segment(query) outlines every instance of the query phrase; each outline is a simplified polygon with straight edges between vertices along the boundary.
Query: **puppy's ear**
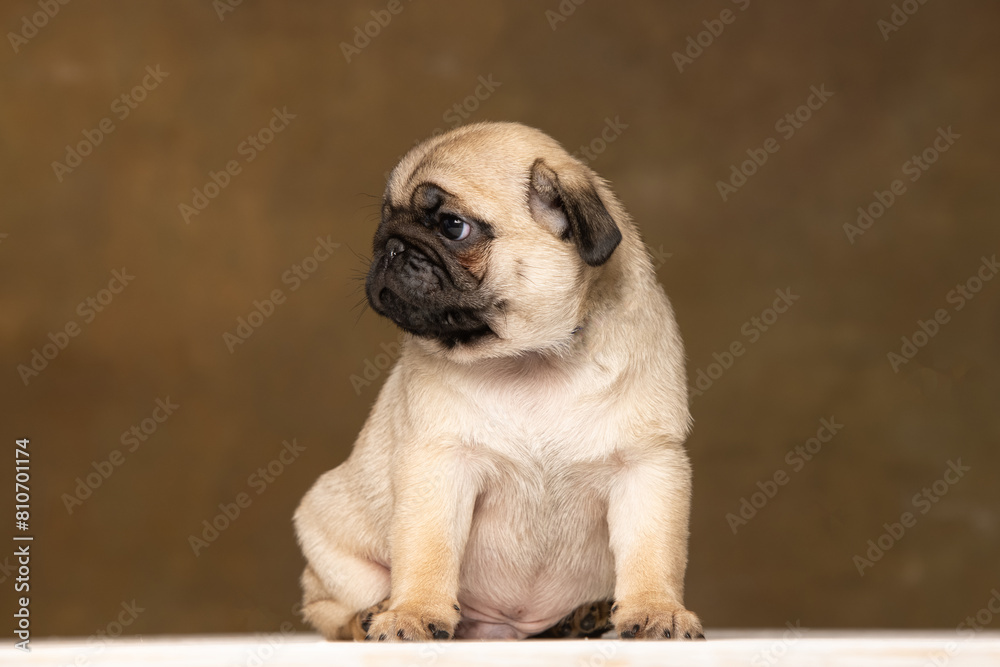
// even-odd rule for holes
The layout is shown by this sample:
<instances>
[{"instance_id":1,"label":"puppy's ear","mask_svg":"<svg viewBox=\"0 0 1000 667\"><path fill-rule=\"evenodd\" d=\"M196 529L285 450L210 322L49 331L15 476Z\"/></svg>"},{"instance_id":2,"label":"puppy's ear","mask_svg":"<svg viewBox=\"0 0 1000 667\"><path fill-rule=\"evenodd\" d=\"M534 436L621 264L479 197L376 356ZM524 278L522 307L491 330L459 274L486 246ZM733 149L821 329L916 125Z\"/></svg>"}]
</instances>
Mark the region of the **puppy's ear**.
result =
<instances>
[{"instance_id":1,"label":"puppy's ear","mask_svg":"<svg viewBox=\"0 0 1000 667\"><path fill-rule=\"evenodd\" d=\"M565 240L574 240L581 258L589 265L595 267L606 263L622 239L621 232L600 198L591 180L582 176L562 180L540 157L532 164L529 191L529 206L535 219Z\"/></svg>"}]
</instances>

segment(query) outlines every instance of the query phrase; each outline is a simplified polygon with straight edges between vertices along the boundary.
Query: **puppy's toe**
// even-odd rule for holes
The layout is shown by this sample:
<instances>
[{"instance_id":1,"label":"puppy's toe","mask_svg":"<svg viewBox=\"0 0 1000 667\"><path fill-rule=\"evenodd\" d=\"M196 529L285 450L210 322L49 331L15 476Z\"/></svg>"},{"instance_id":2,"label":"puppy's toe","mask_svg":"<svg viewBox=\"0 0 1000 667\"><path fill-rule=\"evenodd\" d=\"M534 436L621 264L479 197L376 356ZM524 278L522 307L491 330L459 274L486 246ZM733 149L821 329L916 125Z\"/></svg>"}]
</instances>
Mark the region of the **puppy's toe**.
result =
<instances>
[{"instance_id":1,"label":"puppy's toe","mask_svg":"<svg viewBox=\"0 0 1000 667\"><path fill-rule=\"evenodd\" d=\"M388 598L372 606L357 613L348 624L347 628L352 638L356 641L365 641L368 637L368 632L374 616L385 611L389 608L390 602Z\"/></svg>"},{"instance_id":2,"label":"puppy's toe","mask_svg":"<svg viewBox=\"0 0 1000 667\"><path fill-rule=\"evenodd\" d=\"M702 626L700 621L696 614L683 608L673 613L673 627L671 631L673 638L680 639L705 639Z\"/></svg>"}]
</instances>

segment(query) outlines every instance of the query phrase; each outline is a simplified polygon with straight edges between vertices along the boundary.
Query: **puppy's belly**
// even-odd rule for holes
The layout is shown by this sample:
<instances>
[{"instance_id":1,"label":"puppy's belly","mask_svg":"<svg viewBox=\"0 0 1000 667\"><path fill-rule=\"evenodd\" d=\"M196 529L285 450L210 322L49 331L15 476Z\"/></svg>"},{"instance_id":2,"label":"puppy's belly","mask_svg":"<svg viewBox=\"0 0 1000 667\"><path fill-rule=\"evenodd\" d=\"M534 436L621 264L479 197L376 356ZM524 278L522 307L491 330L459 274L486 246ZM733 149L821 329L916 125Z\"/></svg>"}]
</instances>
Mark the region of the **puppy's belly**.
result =
<instances>
[{"instance_id":1,"label":"puppy's belly","mask_svg":"<svg viewBox=\"0 0 1000 667\"><path fill-rule=\"evenodd\" d=\"M578 491L550 488L547 493L534 494L522 487L511 494L483 494L475 511L462 569L459 596L463 618L458 634L465 638L518 639L549 629L582 604L610 598L614 589L613 557L610 550L604 504Z\"/></svg>"}]
</instances>

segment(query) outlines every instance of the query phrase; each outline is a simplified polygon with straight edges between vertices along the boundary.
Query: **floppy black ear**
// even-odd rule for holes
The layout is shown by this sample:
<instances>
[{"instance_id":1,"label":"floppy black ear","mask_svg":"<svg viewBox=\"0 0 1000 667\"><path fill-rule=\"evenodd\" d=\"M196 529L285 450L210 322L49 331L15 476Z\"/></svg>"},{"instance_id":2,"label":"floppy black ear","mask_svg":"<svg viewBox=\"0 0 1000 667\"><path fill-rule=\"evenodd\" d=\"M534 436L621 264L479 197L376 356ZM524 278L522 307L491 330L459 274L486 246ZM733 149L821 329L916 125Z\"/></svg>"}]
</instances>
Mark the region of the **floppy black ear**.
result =
<instances>
[{"instance_id":1,"label":"floppy black ear","mask_svg":"<svg viewBox=\"0 0 1000 667\"><path fill-rule=\"evenodd\" d=\"M621 232L600 198L590 178L565 179L561 181L557 174L540 158L532 165L530 183L531 190L529 201L534 213L545 221L565 239L574 241L581 257L588 265L595 267L606 263L622 239Z\"/></svg>"}]
</instances>

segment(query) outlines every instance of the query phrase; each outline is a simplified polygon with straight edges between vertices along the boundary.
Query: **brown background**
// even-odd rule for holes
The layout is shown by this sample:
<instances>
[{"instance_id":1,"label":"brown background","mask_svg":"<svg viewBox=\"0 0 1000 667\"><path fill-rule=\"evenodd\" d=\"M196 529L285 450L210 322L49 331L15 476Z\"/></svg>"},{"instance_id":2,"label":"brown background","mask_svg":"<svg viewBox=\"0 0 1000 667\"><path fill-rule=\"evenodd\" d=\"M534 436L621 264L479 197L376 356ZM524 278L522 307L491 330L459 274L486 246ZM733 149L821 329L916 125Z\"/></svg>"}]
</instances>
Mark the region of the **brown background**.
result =
<instances>
[{"instance_id":1,"label":"brown background","mask_svg":"<svg viewBox=\"0 0 1000 667\"><path fill-rule=\"evenodd\" d=\"M654 249L671 254L658 269L684 332L692 376L743 335L740 328L787 287L801 298L694 403L696 427L689 443L696 478L687 601L707 626L952 627L984 606L1000 579L1000 488L998 484L1000 280L993 280L958 313L945 296L1000 248L997 177L1000 10L991 0L926 3L886 42L875 23L893 12L890 1L752 2L744 12L732 3L585 2L553 30L545 13L558 3L411 2L348 64L340 48L383 2L258 2L246 0L221 20L210 2L70 2L17 52L0 46L0 234L0 398L4 450L25 435L32 439L32 612L36 634L91 634L114 620L123 600L144 608L128 633L266 631L291 617L301 563L289 520L296 503L317 475L344 459L382 380L355 391L352 383L395 337L393 328L357 305L384 174L412 143L449 124L443 114L475 92L481 75L501 84L468 118L517 120L542 128L573 149L598 137L608 117L628 126L591 164L611 181ZM865 234L849 244L842 226L901 174L902 164L949 126L961 137ZM61 497L120 445L120 434L151 415L156 399L168 397L181 407L79 507L69 515ZM958 458L972 469L862 577L852 561ZM187 541L218 508L250 490L253 504L197 558ZM942 306L952 319L897 375L885 356ZM715 184L768 137L779 138L780 150L724 203ZM288 300L231 355L221 337L276 287ZM779 469L791 481L735 536L725 517ZM242 172L188 225L177 209L231 159L241 160ZM16 370L72 319L82 332L26 387ZM671 56L729 6L737 19L681 74ZM50 166L106 116L115 130L60 183ZM252 163L243 162L236 146L267 123L275 106L297 116ZM280 276L327 235L341 247L294 293ZM831 415L845 427L798 473L783 460ZM792 138L780 138L774 122L805 102L812 84L835 93ZM135 280L89 325L75 311L124 266ZM247 482L292 437L307 450L258 496ZM124 120L109 106L157 64L170 75ZM0 9L3 31L18 31L37 4L18 0ZM0 478L11 489L10 463ZM4 599L14 582L4 572Z\"/></svg>"}]
</instances>

